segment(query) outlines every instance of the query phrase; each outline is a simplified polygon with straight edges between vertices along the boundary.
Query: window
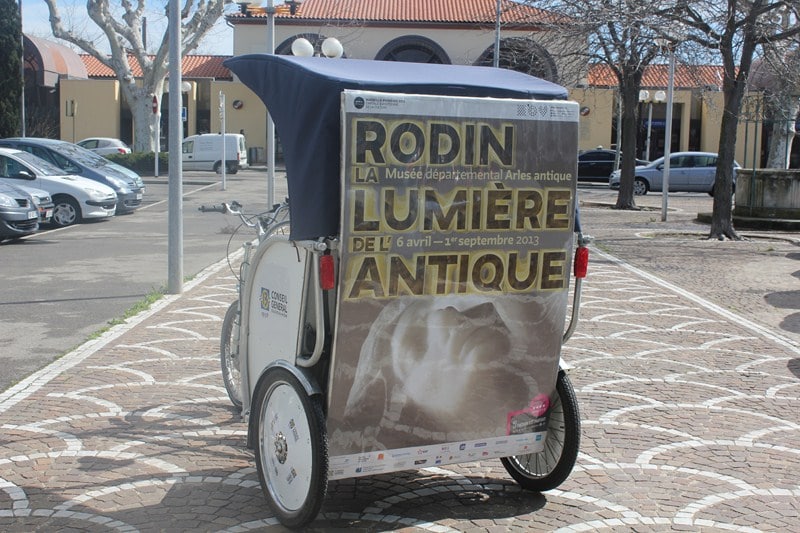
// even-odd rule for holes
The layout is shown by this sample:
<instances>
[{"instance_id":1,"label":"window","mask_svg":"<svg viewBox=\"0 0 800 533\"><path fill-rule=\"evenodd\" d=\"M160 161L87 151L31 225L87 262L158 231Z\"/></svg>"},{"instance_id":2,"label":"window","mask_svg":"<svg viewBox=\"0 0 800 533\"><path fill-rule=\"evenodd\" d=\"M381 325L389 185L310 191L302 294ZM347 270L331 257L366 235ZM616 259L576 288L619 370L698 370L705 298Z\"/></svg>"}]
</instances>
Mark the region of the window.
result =
<instances>
[{"instance_id":1,"label":"window","mask_svg":"<svg viewBox=\"0 0 800 533\"><path fill-rule=\"evenodd\" d=\"M687 156L675 156L670 158L670 163L673 168L689 168L694 166L693 156Z\"/></svg>"},{"instance_id":2,"label":"window","mask_svg":"<svg viewBox=\"0 0 800 533\"><path fill-rule=\"evenodd\" d=\"M27 169L14 160L5 156L0 156L0 177L7 178L15 179L19 179L18 174L22 171Z\"/></svg>"},{"instance_id":3,"label":"window","mask_svg":"<svg viewBox=\"0 0 800 533\"><path fill-rule=\"evenodd\" d=\"M50 156L51 154L50 160L52 160L58 167L71 174L79 174L81 171L81 169L75 165L69 160L60 154L51 151Z\"/></svg>"},{"instance_id":4,"label":"window","mask_svg":"<svg viewBox=\"0 0 800 533\"><path fill-rule=\"evenodd\" d=\"M405 36L392 40L381 48L375 57L376 60L397 61L421 63L450 64L451 61L444 49L431 39L422 36L412 35L410 36Z\"/></svg>"},{"instance_id":5,"label":"window","mask_svg":"<svg viewBox=\"0 0 800 533\"><path fill-rule=\"evenodd\" d=\"M190 154L193 153L193 141L187 141L182 144L182 152Z\"/></svg>"},{"instance_id":6,"label":"window","mask_svg":"<svg viewBox=\"0 0 800 533\"><path fill-rule=\"evenodd\" d=\"M555 61L550 53L545 48L529 38L523 37L513 37L500 40L500 48L499 67L524 73L553 82L558 83L558 71ZM493 66L494 46L490 46L484 51L474 64L480 66Z\"/></svg>"},{"instance_id":7,"label":"window","mask_svg":"<svg viewBox=\"0 0 800 533\"><path fill-rule=\"evenodd\" d=\"M55 160L47 150L38 146L28 146L24 145L19 147L20 150L26 151L60 168L61 168L57 161Z\"/></svg>"},{"instance_id":8,"label":"window","mask_svg":"<svg viewBox=\"0 0 800 533\"><path fill-rule=\"evenodd\" d=\"M704 155L702 156L695 156L695 162L694 166L699 167L716 167L717 161L717 157Z\"/></svg>"}]
</instances>

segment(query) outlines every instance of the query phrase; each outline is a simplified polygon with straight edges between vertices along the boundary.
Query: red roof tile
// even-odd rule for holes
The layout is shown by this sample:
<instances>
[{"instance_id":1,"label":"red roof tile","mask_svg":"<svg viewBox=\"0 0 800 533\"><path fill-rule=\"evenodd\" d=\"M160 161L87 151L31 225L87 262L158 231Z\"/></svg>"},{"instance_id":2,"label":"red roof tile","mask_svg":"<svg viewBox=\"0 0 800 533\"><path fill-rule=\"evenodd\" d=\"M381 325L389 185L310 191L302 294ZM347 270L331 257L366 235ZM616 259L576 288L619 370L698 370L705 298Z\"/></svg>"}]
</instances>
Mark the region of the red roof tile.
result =
<instances>
[{"instance_id":1,"label":"red roof tile","mask_svg":"<svg viewBox=\"0 0 800 533\"><path fill-rule=\"evenodd\" d=\"M709 86L719 87L722 83L723 66L710 65L676 65L674 81L676 88L693 88ZM596 87L618 87L618 81L610 67L604 64L593 65L589 70L588 85ZM666 87L669 80L669 72L668 65L660 64L646 67L642 81L642 88L659 87Z\"/></svg>"},{"instance_id":2,"label":"red roof tile","mask_svg":"<svg viewBox=\"0 0 800 533\"><path fill-rule=\"evenodd\" d=\"M182 76L186 78L210 78L226 80L231 80L232 76L229 70L221 64L229 56L201 55L188 55L182 59ZM113 71L94 57L87 54L82 54L81 58L86 67L89 78L115 78ZM142 72L137 60L130 54L128 60L135 78L142 77Z\"/></svg>"},{"instance_id":3,"label":"red roof tile","mask_svg":"<svg viewBox=\"0 0 800 533\"><path fill-rule=\"evenodd\" d=\"M294 17L289 12L288 6L280 5L276 7L276 18L286 18L301 21L305 20L348 21L355 23L375 22L392 23L447 23L494 24L496 19L497 0L304 0L298 7ZM504 24L520 24L533 25L546 21L554 21L548 12L510 0L501 0L501 19ZM263 8L251 7L249 17L240 13L232 14L227 17L233 24L247 18L258 18L267 17Z\"/></svg>"}]
</instances>

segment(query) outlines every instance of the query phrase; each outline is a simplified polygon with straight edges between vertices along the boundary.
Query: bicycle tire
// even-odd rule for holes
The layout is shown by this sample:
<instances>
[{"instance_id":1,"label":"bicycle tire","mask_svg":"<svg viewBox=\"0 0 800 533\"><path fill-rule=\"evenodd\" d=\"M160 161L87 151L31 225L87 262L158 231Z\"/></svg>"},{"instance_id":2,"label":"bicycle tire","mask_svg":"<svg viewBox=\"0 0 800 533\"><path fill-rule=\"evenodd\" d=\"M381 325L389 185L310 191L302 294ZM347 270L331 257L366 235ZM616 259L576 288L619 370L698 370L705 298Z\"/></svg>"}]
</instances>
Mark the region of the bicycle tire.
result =
<instances>
[{"instance_id":1,"label":"bicycle tire","mask_svg":"<svg viewBox=\"0 0 800 533\"><path fill-rule=\"evenodd\" d=\"M241 375L239 365L238 332L240 324L239 307L239 301L235 300L227 309L223 322L220 341L220 359L223 381L228 395L233 405L238 408L242 408Z\"/></svg>"},{"instance_id":2,"label":"bicycle tire","mask_svg":"<svg viewBox=\"0 0 800 533\"><path fill-rule=\"evenodd\" d=\"M540 492L556 488L569 476L577 459L580 441L580 419L577 398L569 378L564 371L560 369L556 385L556 397L551 408L543 452L501 458L501 462L513 479L525 490Z\"/></svg>"}]
</instances>

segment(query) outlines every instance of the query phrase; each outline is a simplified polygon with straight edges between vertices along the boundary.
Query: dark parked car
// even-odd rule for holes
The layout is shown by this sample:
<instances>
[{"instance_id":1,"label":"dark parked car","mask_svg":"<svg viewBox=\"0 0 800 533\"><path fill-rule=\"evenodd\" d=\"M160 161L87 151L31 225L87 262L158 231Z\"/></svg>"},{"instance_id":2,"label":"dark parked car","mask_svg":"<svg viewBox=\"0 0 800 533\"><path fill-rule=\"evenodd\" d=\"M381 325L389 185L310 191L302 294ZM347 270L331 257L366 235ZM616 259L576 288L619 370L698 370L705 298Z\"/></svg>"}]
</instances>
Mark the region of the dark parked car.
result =
<instances>
[{"instance_id":1,"label":"dark parked car","mask_svg":"<svg viewBox=\"0 0 800 533\"><path fill-rule=\"evenodd\" d=\"M597 148L597 149L581 151L578 156L578 181L601 182L607 182L611 174L615 169L615 163L617 156L616 150ZM646 165L648 161L637 159L636 165ZM620 152L620 162L622 156Z\"/></svg>"},{"instance_id":2,"label":"dark parked car","mask_svg":"<svg viewBox=\"0 0 800 533\"><path fill-rule=\"evenodd\" d=\"M104 184L110 187L116 192L117 198L116 214L122 214L132 212L141 205L145 186L140 176L131 170L111 162L102 156L71 143L63 141L43 138L27 137L23 138L9 138L0 140L0 146L13 148L29 152L64 170L64 174L79 175Z\"/></svg>"},{"instance_id":3,"label":"dark parked car","mask_svg":"<svg viewBox=\"0 0 800 533\"><path fill-rule=\"evenodd\" d=\"M39 210L30 194L10 184L0 183L0 241L7 239L17 239L35 233L39 228Z\"/></svg>"}]
</instances>

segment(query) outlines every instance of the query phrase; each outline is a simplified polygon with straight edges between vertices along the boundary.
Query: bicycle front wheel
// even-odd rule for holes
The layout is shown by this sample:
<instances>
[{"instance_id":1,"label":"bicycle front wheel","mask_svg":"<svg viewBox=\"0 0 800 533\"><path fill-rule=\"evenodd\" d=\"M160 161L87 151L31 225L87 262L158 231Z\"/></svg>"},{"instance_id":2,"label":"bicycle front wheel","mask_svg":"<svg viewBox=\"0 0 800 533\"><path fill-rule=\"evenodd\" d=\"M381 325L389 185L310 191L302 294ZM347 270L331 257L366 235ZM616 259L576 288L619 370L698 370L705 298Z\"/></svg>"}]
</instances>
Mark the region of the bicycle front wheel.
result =
<instances>
[{"instance_id":1,"label":"bicycle front wheel","mask_svg":"<svg viewBox=\"0 0 800 533\"><path fill-rule=\"evenodd\" d=\"M220 358L223 380L228 396L235 407L241 408L242 401L239 347L238 343L240 322L239 301L235 300L229 307L224 318L221 332L220 347Z\"/></svg>"}]
</instances>

